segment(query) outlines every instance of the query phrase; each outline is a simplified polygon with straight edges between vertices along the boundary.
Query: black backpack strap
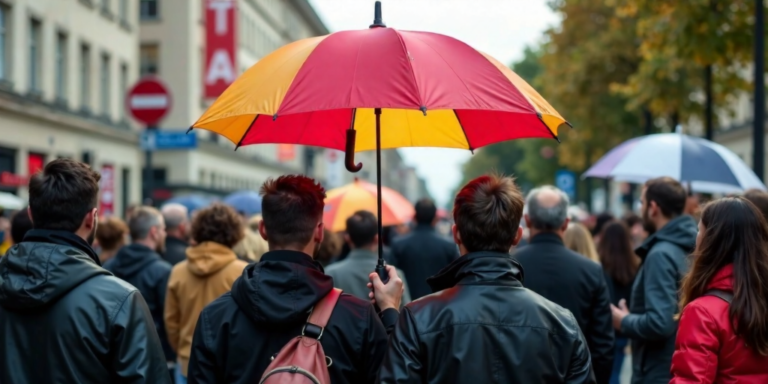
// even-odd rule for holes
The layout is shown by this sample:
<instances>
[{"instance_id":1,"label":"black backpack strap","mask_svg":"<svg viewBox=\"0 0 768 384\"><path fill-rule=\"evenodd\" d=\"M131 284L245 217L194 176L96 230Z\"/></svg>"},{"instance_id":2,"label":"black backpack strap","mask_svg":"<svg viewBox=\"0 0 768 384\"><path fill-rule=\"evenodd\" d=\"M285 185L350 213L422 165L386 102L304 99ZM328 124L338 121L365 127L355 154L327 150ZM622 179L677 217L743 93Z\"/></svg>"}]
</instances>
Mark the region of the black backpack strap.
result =
<instances>
[{"instance_id":1,"label":"black backpack strap","mask_svg":"<svg viewBox=\"0 0 768 384\"><path fill-rule=\"evenodd\" d=\"M733 293L721 290L716 289L712 289L705 292L704 296L713 296L717 297L730 304L733 298Z\"/></svg>"}]
</instances>

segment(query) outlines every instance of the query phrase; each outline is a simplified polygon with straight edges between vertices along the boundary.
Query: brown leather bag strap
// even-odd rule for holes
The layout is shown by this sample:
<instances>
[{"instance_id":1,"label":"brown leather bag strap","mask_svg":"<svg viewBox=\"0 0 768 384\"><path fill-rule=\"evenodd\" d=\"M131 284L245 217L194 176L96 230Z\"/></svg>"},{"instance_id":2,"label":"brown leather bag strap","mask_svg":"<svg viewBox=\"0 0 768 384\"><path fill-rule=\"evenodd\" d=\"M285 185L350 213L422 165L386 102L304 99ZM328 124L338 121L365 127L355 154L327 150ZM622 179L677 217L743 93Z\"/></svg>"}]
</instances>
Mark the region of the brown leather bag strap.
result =
<instances>
[{"instance_id":1,"label":"brown leather bag strap","mask_svg":"<svg viewBox=\"0 0 768 384\"><path fill-rule=\"evenodd\" d=\"M337 302L343 290L334 287L330 292L315 305L309 318L307 323L323 328L326 326Z\"/></svg>"}]
</instances>

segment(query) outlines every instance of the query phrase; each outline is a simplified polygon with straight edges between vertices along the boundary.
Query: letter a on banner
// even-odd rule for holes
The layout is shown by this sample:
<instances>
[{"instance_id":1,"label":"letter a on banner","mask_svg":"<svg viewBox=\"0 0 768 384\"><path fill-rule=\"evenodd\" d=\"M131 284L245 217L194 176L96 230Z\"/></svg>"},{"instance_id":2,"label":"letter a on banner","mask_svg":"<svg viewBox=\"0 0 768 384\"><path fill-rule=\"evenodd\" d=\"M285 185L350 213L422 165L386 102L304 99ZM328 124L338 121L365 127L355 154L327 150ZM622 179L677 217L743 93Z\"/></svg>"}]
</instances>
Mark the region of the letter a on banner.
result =
<instances>
[{"instance_id":1,"label":"letter a on banner","mask_svg":"<svg viewBox=\"0 0 768 384\"><path fill-rule=\"evenodd\" d=\"M206 44L204 84L204 97L209 98L217 98L235 79L237 74L235 63L237 45L236 38L236 0L205 0L206 30Z\"/></svg>"}]
</instances>

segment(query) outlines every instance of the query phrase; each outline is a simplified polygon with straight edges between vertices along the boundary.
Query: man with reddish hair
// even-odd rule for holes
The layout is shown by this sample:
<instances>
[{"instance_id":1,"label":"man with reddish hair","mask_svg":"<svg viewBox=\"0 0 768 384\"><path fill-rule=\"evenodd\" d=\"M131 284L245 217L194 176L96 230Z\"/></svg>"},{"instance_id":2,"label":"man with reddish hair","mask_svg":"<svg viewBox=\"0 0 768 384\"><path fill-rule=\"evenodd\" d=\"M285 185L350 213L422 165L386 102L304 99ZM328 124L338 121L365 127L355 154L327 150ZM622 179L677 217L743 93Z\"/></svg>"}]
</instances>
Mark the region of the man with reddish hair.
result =
<instances>
[{"instance_id":1,"label":"man with reddish hair","mask_svg":"<svg viewBox=\"0 0 768 384\"><path fill-rule=\"evenodd\" d=\"M260 234L268 242L269 251L262 256L259 263L248 266L240 277L233 283L231 291L214 301L201 312L194 332L187 379L189 383L218 383L241 384L258 382L277 353L292 339L301 335L318 339L330 361L328 368L330 379L334 384L374 382L387 346L387 332L382 320L393 327L404 286L393 268L389 267L390 281L382 290L397 291L390 299L378 302L383 314L381 319L369 302L347 294L341 295L326 326L318 334L306 325L311 309L333 289L334 281L313 258L323 241L324 231L322 219L325 195L324 188L309 177L298 175L288 175L265 181L261 189L263 218L259 227Z\"/></svg>"},{"instance_id":2,"label":"man with reddish hair","mask_svg":"<svg viewBox=\"0 0 768 384\"><path fill-rule=\"evenodd\" d=\"M512 178L492 175L474 179L464 186L455 199L453 236L462 256L427 281L435 293L407 305L402 311L390 341L390 347L381 369L379 383L594 383L587 345L572 313L523 287L523 270L509 254L509 249L518 243L523 233L519 225L523 214L524 198ZM386 298L378 279L372 275L376 298Z\"/></svg>"}]
</instances>

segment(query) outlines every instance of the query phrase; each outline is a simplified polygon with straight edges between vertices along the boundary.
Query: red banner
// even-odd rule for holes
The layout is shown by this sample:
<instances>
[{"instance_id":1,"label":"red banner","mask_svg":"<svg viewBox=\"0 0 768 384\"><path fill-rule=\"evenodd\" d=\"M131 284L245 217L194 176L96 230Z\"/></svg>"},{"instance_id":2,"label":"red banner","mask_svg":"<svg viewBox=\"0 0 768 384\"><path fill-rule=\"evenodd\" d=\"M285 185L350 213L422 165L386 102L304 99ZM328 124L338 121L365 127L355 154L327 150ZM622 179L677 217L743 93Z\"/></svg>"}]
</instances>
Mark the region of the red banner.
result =
<instances>
[{"instance_id":1,"label":"red banner","mask_svg":"<svg viewBox=\"0 0 768 384\"><path fill-rule=\"evenodd\" d=\"M114 215L115 210L114 205L115 196L114 195L115 190L114 179L114 165L106 164L101 167L101 176L99 214L103 217L108 217Z\"/></svg>"},{"instance_id":2,"label":"red banner","mask_svg":"<svg viewBox=\"0 0 768 384\"><path fill-rule=\"evenodd\" d=\"M206 28L206 49L204 71L204 97L209 98L216 98L234 81L238 73L236 62L236 19L237 21L236 0L205 0Z\"/></svg>"},{"instance_id":3,"label":"red banner","mask_svg":"<svg viewBox=\"0 0 768 384\"><path fill-rule=\"evenodd\" d=\"M35 175L36 173L44 168L45 160L44 155L32 153L28 154L28 176L31 177Z\"/></svg>"}]
</instances>

